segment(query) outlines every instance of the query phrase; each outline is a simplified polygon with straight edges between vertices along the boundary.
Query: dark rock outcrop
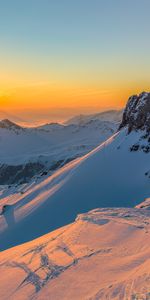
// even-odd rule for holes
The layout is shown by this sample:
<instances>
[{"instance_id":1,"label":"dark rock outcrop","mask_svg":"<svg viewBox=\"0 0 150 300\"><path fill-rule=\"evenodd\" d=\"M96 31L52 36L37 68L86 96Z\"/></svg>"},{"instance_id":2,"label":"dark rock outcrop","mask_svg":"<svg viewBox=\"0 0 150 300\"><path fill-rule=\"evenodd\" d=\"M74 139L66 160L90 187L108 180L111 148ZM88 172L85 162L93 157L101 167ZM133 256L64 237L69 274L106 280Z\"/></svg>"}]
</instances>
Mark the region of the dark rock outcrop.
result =
<instances>
[{"instance_id":1,"label":"dark rock outcrop","mask_svg":"<svg viewBox=\"0 0 150 300\"><path fill-rule=\"evenodd\" d=\"M0 185L7 184L21 183L25 183L29 181L34 175L43 170L44 166L41 164L37 162L35 163L28 163L25 165L11 165L13 166L6 165L4 164L0 166Z\"/></svg>"},{"instance_id":2,"label":"dark rock outcrop","mask_svg":"<svg viewBox=\"0 0 150 300\"><path fill-rule=\"evenodd\" d=\"M23 128L17 124L14 124L16 123L9 121L11 120L5 119L3 120L1 120L0 123L0 128L7 129L11 130L9 129L21 130L22 129L23 131Z\"/></svg>"},{"instance_id":3,"label":"dark rock outcrop","mask_svg":"<svg viewBox=\"0 0 150 300\"><path fill-rule=\"evenodd\" d=\"M149 136L150 130L150 93L144 92L139 95L135 95L130 97L128 101L125 109L123 114L123 118L121 123L119 129L122 129L124 127L128 127L128 133L129 133L133 130L137 130L141 129L142 130L146 130L146 131Z\"/></svg>"}]
</instances>

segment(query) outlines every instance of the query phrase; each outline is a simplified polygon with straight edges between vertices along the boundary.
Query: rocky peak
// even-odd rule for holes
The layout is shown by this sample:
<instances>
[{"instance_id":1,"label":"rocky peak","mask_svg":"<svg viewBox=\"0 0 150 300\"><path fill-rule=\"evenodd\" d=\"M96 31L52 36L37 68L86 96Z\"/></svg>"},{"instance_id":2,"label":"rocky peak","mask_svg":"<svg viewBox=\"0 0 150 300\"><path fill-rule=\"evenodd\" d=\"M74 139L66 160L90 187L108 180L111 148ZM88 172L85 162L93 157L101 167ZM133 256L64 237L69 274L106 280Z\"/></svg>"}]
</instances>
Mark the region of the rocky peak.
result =
<instances>
[{"instance_id":1,"label":"rocky peak","mask_svg":"<svg viewBox=\"0 0 150 300\"><path fill-rule=\"evenodd\" d=\"M0 128L9 129L21 129L22 127L12 122L8 119L4 119L0 121Z\"/></svg>"},{"instance_id":2,"label":"rocky peak","mask_svg":"<svg viewBox=\"0 0 150 300\"><path fill-rule=\"evenodd\" d=\"M146 92L144 92L139 95L134 95L130 97L128 101L125 109L123 115L122 121L120 125L119 129L122 129L124 127L128 127L128 131L129 133L133 130L139 130L137 129L146 130L148 134L149 132L150 134L150 93Z\"/></svg>"}]
</instances>

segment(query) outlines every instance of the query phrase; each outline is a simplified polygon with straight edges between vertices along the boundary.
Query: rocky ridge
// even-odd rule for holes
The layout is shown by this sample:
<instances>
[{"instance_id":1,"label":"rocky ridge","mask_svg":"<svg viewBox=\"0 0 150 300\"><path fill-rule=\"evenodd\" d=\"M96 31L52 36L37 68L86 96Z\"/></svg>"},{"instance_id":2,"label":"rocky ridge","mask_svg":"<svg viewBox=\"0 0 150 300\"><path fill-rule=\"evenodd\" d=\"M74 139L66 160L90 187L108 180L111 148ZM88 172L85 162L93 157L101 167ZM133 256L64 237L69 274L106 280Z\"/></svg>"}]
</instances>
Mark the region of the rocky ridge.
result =
<instances>
[{"instance_id":1,"label":"rocky ridge","mask_svg":"<svg viewBox=\"0 0 150 300\"><path fill-rule=\"evenodd\" d=\"M128 131L129 133L133 130L137 130L141 129L142 130L146 130L149 134L150 132L150 93L144 92L139 95L134 95L130 97L128 101L125 109L123 115L122 121L120 125L119 129L121 129L126 126L128 127Z\"/></svg>"},{"instance_id":2,"label":"rocky ridge","mask_svg":"<svg viewBox=\"0 0 150 300\"><path fill-rule=\"evenodd\" d=\"M128 101L125 109L123 115L122 121L119 127L119 131L120 130L126 127L128 131L128 135L129 134L134 131L141 131L140 137L139 141L130 148L131 151L136 151L141 150L146 153L150 152L150 93L146 92L143 92L142 94L136 95L131 96Z\"/></svg>"}]
</instances>

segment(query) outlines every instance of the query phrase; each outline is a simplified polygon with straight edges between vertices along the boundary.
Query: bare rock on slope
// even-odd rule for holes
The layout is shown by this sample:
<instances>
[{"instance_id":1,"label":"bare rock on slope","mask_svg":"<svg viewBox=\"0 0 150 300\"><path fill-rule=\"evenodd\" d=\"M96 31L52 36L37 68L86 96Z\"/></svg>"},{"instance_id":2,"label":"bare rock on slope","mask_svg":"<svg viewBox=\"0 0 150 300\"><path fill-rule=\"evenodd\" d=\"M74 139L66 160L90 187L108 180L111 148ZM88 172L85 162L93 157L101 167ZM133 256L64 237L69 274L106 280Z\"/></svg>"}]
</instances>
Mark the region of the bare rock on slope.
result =
<instances>
[{"instance_id":1,"label":"bare rock on slope","mask_svg":"<svg viewBox=\"0 0 150 300\"><path fill-rule=\"evenodd\" d=\"M144 92L139 95L134 95L130 97L127 103L126 107L124 111L123 118L119 128L120 129L127 126L128 127L128 131L129 133L133 130L139 129L144 130L145 130L148 132L150 132L150 93Z\"/></svg>"}]
</instances>

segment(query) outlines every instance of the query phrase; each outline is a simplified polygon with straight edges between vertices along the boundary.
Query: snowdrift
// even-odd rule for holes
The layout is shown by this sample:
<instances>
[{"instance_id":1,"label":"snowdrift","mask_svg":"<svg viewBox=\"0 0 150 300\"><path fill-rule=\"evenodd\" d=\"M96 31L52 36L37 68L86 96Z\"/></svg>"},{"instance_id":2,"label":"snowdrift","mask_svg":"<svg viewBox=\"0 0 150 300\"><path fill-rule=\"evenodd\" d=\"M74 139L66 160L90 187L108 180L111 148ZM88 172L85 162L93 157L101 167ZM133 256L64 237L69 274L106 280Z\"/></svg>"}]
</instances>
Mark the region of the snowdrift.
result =
<instances>
[{"instance_id":1,"label":"snowdrift","mask_svg":"<svg viewBox=\"0 0 150 300\"><path fill-rule=\"evenodd\" d=\"M150 210L130 208L108 209L98 209L79 216L74 223L64 227L33 241L3 252L0 255L0 270L1 274L0 287L0 299L20 300L34 299L39 300L48 299L63 300L71 300L122 299L149 299L149 293L150 279L149 275L150 263L149 252L150 254Z\"/></svg>"}]
</instances>

